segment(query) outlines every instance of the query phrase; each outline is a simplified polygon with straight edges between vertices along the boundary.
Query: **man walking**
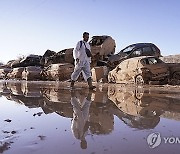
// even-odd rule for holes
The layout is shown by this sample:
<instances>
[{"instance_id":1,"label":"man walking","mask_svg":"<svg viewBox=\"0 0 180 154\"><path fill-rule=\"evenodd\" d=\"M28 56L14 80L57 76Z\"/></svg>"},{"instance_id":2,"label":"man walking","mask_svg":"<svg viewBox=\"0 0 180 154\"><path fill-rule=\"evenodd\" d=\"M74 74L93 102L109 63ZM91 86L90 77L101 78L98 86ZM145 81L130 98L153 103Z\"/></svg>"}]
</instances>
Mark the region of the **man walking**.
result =
<instances>
[{"instance_id":1,"label":"man walking","mask_svg":"<svg viewBox=\"0 0 180 154\"><path fill-rule=\"evenodd\" d=\"M74 84L76 80L77 80L81 72L83 72L83 76L85 80L87 80L89 87L89 89L94 90L92 89L96 88L96 87L92 85L91 72L90 64L91 62L91 53L90 46L88 42L89 38L89 34L88 32L84 32L83 35L83 40L79 41L73 51L73 57L75 60L75 66L74 71L71 76L71 88L74 88Z\"/></svg>"}]
</instances>

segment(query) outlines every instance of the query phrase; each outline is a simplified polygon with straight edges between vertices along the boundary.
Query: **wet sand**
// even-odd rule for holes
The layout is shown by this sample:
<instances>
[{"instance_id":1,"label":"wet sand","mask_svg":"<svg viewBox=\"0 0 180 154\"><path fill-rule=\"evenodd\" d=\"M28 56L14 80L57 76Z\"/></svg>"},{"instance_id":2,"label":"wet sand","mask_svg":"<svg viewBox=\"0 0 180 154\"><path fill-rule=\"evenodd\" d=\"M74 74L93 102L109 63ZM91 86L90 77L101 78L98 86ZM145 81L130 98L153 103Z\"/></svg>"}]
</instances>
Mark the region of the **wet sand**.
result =
<instances>
[{"instance_id":1,"label":"wet sand","mask_svg":"<svg viewBox=\"0 0 180 154\"><path fill-rule=\"evenodd\" d=\"M76 90L70 91L68 82L48 82L4 81L0 81L0 153L15 154L41 154L39 153L47 154L51 153L56 154L63 153L70 154L75 153L79 154L82 153L97 154L104 153L111 154L124 153L122 154L139 153L147 154L162 153L167 154L171 153L178 154L180 150L180 145L177 138L180 137L180 86L139 86L119 84L118 85L110 84L97 84L96 91L89 91L86 83L76 83ZM160 134L161 140L153 140L153 138L148 137L151 133ZM171 138L166 144L164 138Z\"/></svg>"}]
</instances>

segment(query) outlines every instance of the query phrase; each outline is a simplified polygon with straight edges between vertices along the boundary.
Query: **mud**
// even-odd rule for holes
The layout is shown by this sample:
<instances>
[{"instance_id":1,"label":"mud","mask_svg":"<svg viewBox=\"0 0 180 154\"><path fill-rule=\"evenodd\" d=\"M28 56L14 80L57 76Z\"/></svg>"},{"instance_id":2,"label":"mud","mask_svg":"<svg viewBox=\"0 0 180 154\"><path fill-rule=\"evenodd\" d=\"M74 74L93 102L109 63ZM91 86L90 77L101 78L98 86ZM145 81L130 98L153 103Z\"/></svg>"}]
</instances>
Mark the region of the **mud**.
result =
<instances>
[{"instance_id":1,"label":"mud","mask_svg":"<svg viewBox=\"0 0 180 154\"><path fill-rule=\"evenodd\" d=\"M115 154L120 153L141 153L145 154L156 153L162 153L166 154L173 153L179 153L180 147L180 143L172 143L173 139L167 143L164 142L164 137L180 137L179 128L180 130L180 86L158 86L154 85L150 86L139 86L120 84L97 84L96 91L89 91L86 83L76 83L74 91L69 90L69 82L53 82L36 81L32 82L22 81L5 81L1 80L0 85L0 153L15 154L33 153L36 154L42 153L47 154L51 153L55 154L64 153L68 154L75 153L88 153L92 154L107 153ZM152 145L148 144L147 137L152 133L160 133L161 139L161 144L156 147L152 147L158 143Z\"/></svg>"}]
</instances>

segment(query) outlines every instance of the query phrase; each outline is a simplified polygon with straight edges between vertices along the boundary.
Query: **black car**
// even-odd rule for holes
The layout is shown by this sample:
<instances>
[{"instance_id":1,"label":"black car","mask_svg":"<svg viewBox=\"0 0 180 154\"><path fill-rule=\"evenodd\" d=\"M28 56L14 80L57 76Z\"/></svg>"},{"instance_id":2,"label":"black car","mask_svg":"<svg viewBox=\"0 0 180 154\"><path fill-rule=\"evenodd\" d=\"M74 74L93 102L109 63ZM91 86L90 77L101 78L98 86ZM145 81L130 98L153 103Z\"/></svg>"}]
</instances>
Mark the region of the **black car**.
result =
<instances>
[{"instance_id":1,"label":"black car","mask_svg":"<svg viewBox=\"0 0 180 154\"><path fill-rule=\"evenodd\" d=\"M135 57L144 56L153 56L160 57L161 55L161 53L158 47L152 43L136 43L138 44L134 44L130 45L123 49L117 54L113 55L108 58L108 65L113 68L117 66L120 62L126 59Z\"/></svg>"}]
</instances>

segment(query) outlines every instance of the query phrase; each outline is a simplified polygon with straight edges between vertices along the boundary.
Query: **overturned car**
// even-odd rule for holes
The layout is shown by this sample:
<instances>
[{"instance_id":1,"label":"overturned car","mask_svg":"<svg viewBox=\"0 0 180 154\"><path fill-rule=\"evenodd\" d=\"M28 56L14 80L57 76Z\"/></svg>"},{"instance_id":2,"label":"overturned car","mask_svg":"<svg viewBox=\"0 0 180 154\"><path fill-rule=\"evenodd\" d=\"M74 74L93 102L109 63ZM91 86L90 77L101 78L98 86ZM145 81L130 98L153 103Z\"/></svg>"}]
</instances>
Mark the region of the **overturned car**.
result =
<instances>
[{"instance_id":1,"label":"overturned car","mask_svg":"<svg viewBox=\"0 0 180 154\"><path fill-rule=\"evenodd\" d=\"M159 83L164 84L166 84L168 81L169 73L169 69L168 65L158 58L154 56L140 56L142 57L138 57L127 59L120 63L116 68L109 72L108 77L108 82L113 83L129 83L144 84L148 84L150 80L151 81L159 81Z\"/></svg>"}]
</instances>

